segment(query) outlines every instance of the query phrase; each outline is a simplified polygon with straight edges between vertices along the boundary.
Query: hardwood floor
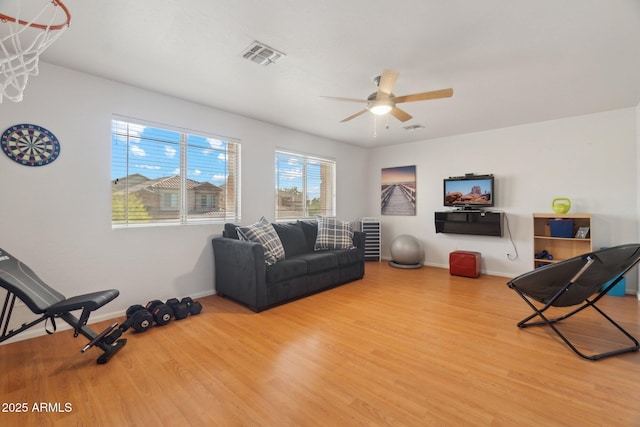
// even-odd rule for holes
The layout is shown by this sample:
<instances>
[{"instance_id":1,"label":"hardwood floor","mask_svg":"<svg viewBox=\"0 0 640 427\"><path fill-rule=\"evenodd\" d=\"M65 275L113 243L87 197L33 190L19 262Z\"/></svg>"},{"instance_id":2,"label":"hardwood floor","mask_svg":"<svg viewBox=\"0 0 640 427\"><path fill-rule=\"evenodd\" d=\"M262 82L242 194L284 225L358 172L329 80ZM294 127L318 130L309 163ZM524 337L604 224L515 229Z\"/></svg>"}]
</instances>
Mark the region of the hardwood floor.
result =
<instances>
[{"instance_id":1,"label":"hardwood floor","mask_svg":"<svg viewBox=\"0 0 640 427\"><path fill-rule=\"evenodd\" d=\"M127 332L128 344L107 365L95 365L99 350L78 353L87 340L74 339L70 330L0 347L1 426L45 426L49 425L134 426L163 425L228 426L640 426L640 353L632 353L592 362L581 359L545 327L518 330L516 323L531 312L526 305L506 284L507 278L486 276L475 279L450 276L447 270L427 267L416 270L393 269L385 263L369 262L362 280L257 314L217 295L198 300L205 306L201 314L138 334ZM561 327L584 349L598 351L617 343L625 344L619 333L589 310ZM636 298L607 296L598 305L635 336L640 336L640 304ZM27 413L4 413L15 403L27 403ZM33 409L42 402L56 412L38 412ZM102 322L92 326L101 331L109 322Z\"/></svg>"}]
</instances>

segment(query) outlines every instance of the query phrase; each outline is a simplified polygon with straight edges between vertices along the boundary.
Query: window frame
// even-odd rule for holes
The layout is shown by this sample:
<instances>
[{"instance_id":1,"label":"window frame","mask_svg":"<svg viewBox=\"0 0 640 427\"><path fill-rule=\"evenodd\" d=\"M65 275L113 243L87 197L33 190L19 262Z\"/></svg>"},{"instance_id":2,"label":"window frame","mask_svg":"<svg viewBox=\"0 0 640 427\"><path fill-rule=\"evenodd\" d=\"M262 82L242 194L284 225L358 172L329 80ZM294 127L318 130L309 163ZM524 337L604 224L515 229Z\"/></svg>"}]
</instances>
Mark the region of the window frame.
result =
<instances>
[{"instance_id":1,"label":"window frame","mask_svg":"<svg viewBox=\"0 0 640 427\"><path fill-rule=\"evenodd\" d=\"M241 145L239 139L221 136L207 132L113 114L111 120L111 166L110 170L112 187L111 220L112 228L127 228L205 224L218 224L241 221L241 189L240 185L241 171ZM154 132L163 132L179 134L179 142L175 141L175 154L178 158L179 164L174 173L179 182L175 189L157 189L157 201L150 210L144 201L137 201L144 206L145 215L152 215L142 220L135 220L135 212L129 209L132 194L131 189L137 183L128 181L137 175L152 181L163 178L148 178L130 164L134 155L133 148L135 141L153 145L157 150L147 163L153 166L162 165L161 144L170 144L171 142L136 135L135 129L148 129ZM213 173L220 171L224 174L223 184L215 184L213 174L209 180L200 181L189 177L191 168L203 165L202 159L211 153L220 159L222 167L205 168L205 172ZM125 144L123 155L116 155L117 143ZM162 213L176 211L176 216L169 218L162 218ZM211 205L205 206L201 202L203 196L212 201ZM209 206L220 211L204 212ZM188 157L190 149L194 157L190 164ZM204 165L212 165L216 162L206 159ZM124 176L115 176L118 172L118 166L120 172L125 171ZM114 198L120 196L123 201L116 202ZM201 156L200 160L193 153L197 153ZM168 167L162 170L167 174ZM122 202L122 209L117 205ZM217 191L212 194L206 191ZM189 189L187 183L193 187ZM115 218L122 215L122 219ZM204 184L204 188L198 187Z\"/></svg>"},{"instance_id":2,"label":"window frame","mask_svg":"<svg viewBox=\"0 0 640 427\"><path fill-rule=\"evenodd\" d=\"M276 222L283 222L295 220L304 220L315 219L316 215L327 216L336 216L336 192L337 184L336 180L337 168L337 163L335 159L329 157L312 154L303 153L288 149L277 148L275 151L275 168L274 172L275 186L275 218ZM300 211L301 215L283 215L280 200L283 188L288 188L279 184L290 171L286 169L281 172L279 168L279 160L283 160L288 156L292 159L296 159L302 162L300 169L302 184L301 195L302 193L302 208ZM318 196L320 205L319 212L312 213L316 208L310 206L314 199L309 200L310 195L309 174L309 169L311 164L318 164L321 169L323 165L329 166L328 172L330 181L328 184L331 188L322 188L322 171L318 174L311 177L319 180L320 184L320 188L318 192ZM295 200L293 201L294 208L290 211L295 212ZM323 196L329 198L323 201ZM325 208L321 208L324 204Z\"/></svg>"}]
</instances>

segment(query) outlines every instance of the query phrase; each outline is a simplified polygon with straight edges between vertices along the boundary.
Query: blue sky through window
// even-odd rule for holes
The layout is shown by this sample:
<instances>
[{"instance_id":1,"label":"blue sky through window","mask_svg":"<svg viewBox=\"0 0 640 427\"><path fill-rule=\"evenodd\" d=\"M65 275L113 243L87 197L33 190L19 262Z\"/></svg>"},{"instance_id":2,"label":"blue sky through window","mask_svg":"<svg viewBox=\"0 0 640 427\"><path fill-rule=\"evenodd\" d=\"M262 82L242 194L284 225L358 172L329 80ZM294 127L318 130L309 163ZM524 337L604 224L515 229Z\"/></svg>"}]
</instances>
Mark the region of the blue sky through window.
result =
<instances>
[{"instance_id":1,"label":"blue sky through window","mask_svg":"<svg viewBox=\"0 0 640 427\"><path fill-rule=\"evenodd\" d=\"M114 120L112 131L112 180L134 174L139 174L151 179L173 176L180 174L180 144L181 136L179 132ZM227 166L227 141L198 135L187 135L187 178L200 182L207 182L219 186L225 184L228 173ZM127 147L127 134L129 142Z\"/></svg>"},{"instance_id":2,"label":"blue sky through window","mask_svg":"<svg viewBox=\"0 0 640 427\"><path fill-rule=\"evenodd\" d=\"M277 175L277 187L281 189L290 189L296 187L301 193L304 189L304 158L280 153L276 158L278 174ZM312 200L320 197L321 181L321 177L320 162L308 159L306 163L307 172L306 176L307 190L307 199Z\"/></svg>"}]
</instances>

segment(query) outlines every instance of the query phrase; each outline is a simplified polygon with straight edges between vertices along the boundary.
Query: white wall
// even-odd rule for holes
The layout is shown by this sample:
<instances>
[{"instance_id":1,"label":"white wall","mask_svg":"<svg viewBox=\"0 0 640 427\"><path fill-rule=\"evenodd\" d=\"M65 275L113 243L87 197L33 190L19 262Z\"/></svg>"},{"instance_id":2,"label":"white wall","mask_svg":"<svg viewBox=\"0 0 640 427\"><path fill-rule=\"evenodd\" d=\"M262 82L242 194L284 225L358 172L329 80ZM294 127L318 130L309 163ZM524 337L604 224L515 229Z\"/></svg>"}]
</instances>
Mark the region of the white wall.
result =
<instances>
[{"instance_id":1,"label":"white wall","mask_svg":"<svg viewBox=\"0 0 640 427\"><path fill-rule=\"evenodd\" d=\"M638 189L640 189L640 102L636 108L636 153L637 177L637 181ZM639 196L637 201L638 205L638 214L637 219L640 224L640 198ZM636 289L636 294L638 299L640 300L640 284ZM638 237L638 241L640 241L640 234ZM636 270L640 269L640 267L637 269Z\"/></svg>"},{"instance_id":2,"label":"white wall","mask_svg":"<svg viewBox=\"0 0 640 427\"><path fill-rule=\"evenodd\" d=\"M0 247L27 263L43 280L66 296L112 288L120 289L120 297L100 310L92 321L121 314L131 304L143 304L152 299L205 295L214 293L211 237L221 234L221 225L199 225L112 230L110 208L110 123L113 113L240 139L242 146L242 224L253 223L263 215L272 221L274 217L274 149L280 147L335 158L338 167L337 216L346 219L357 219L366 213L366 196L360 187L366 176L367 150L272 125L47 64L41 64L40 76L30 78L23 102L17 104L7 101L0 105L0 131L19 123L32 123L45 127L57 136L61 144L61 154L55 162L42 167L24 167L0 154ZM17 321L34 317L22 306L16 309Z\"/></svg>"},{"instance_id":3,"label":"white wall","mask_svg":"<svg viewBox=\"0 0 640 427\"><path fill-rule=\"evenodd\" d=\"M572 203L571 213L589 213L593 215L592 227L594 248L638 241L638 137L636 124L639 109L631 108L589 115L375 149L371 153L369 179L372 197L369 203L370 215L379 215L380 168L409 165L417 165L417 215L412 217L382 216L383 256L389 257L390 242L399 234L412 234L421 240L425 248L425 264L448 268L448 253L453 250L469 250L482 252L484 272L511 277L531 270L533 262L532 212L551 213L551 200L556 197L569 197ZM434 233L434 211L442 211L442 178L463 175L467 173L493 173L496 178L496 210L505 211L519 258L514 261L506 260L506 253L516 253L505 230L505 237L473 236ZM627 281L628 289L637 287L637 278Z\"/></svg>"}]
</instances>

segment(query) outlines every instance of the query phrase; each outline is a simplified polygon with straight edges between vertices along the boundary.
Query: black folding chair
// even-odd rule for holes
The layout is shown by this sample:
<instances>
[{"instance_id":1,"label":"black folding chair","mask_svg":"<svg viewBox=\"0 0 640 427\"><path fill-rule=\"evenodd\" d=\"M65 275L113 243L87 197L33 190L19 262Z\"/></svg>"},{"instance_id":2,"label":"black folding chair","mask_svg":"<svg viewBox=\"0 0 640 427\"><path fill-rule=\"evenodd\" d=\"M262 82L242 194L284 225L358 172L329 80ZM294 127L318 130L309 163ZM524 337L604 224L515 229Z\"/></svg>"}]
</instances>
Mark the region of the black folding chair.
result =
<instances>
[{"instance_id":1,"label":"black folding chair","mask_svg":"<svg viewBox=\"0 0 640 427\"><path fill-rule=\"evenodd\" d=\"M53 334L56 330L55 319L60 318L73 327L75 337L82 333L90 342L81 349L83 353L93 346L100 348L104 352L97 360L97 364L104 364L121 348L125 345L127 339L118 339L122 333L121 328L114 331L118 324L114 323L98 334L89 328L87 324L90 313L103 306L114 299L119 295L119 291L114 289L91 293L68 298L47 285L26 265L5 251L0 248L0 287L6 289L6 295L0 318L0 327L2 331L0 338L0 343L46 320L51 320L53 332L46 328L47 333ZM38 319L24 324L16 330L8 330L16 299L20 300L34 313L40 315ZM69 312L82 309L79 319Z\"/></svg>"},{"instance_id":2,"label":"black folding chair","mask_svg":"<svg viewBox=\"0 0 640 427\"><path fill-rule=\"evenodd\" d=\"M637 351L640 347L638 340L631 335L595 304L626 275L640 260L640 244L626 244L597 251L572 258L534 270L519 276L508 282L508 286L516 291L535 312L521 321L516 325L521 328L538 325L548 325L577 354L585 359L596 360L623 353ZM554 324L568 318L588 307L592 307L628 338L633 345L597 354L587 355L577 349L569 340ZM567 307L581 304L579 307L559 317L549 318L544 313L551 307ZM532 321L536 316L543 320ZM542 304L535 305L534 300ZM602 287L607 283L609 283L603 290Z\"/></svg>"}]
</instances>

